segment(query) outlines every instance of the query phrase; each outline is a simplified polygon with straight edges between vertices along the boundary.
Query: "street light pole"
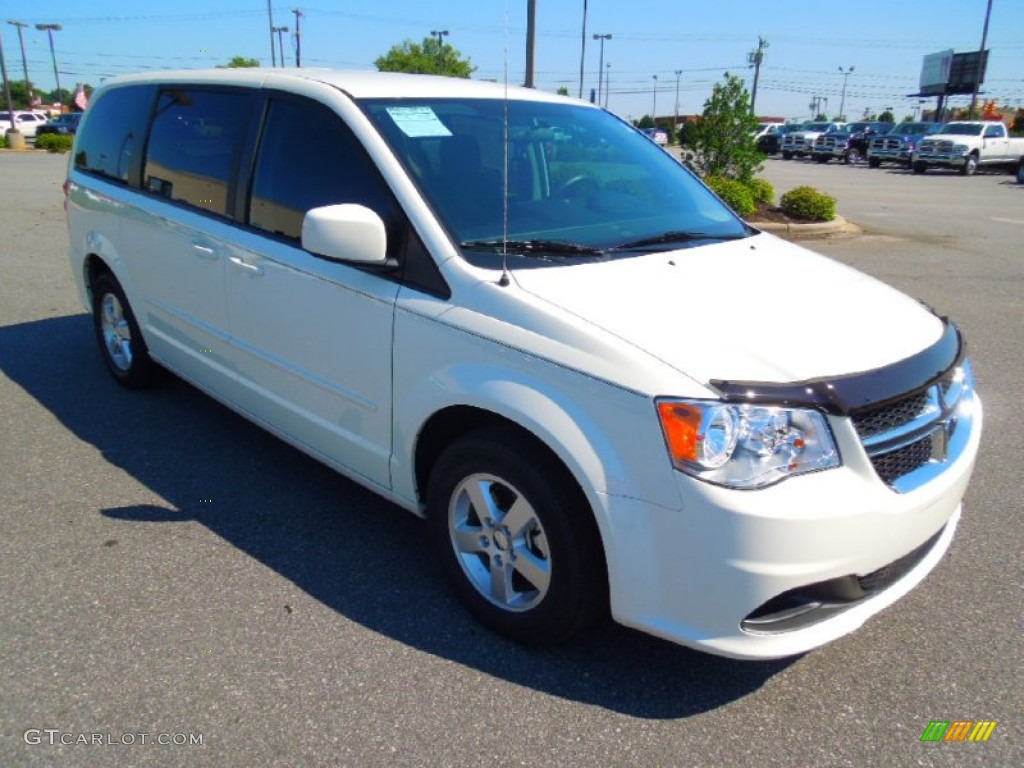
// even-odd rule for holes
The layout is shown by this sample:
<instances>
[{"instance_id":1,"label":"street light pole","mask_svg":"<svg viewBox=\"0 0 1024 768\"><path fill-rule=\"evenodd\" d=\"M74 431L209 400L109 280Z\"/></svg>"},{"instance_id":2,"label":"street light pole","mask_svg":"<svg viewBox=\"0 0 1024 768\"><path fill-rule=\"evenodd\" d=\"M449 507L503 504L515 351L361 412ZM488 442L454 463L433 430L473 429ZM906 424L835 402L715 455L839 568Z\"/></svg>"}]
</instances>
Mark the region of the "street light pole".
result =
<instances>
[{"instance_id":1,"label":"street light pole","mask_svg":"<svg viewBox=\"0 0 1024 768\"><path fill-rule=\"evenodd\" d=\"M612 66L611 62L606 62L606 70L604 96L604 108L607 109L608 108L610 85L610 71Z\"/></svg>"},{"instance_id":2,"label":"street light pole","mask_svg":"<svg viewBox=\"0 0 1024 768\"><path fill-rule=\"evenodd\" d=\"M285 56L283 44L283 33L288 32L289 28L286 26L274 26L272 31L277 33L278 39L278 47L280 55L280 65L282 68L286 66Z\"/></svg>"},{"instance_id":3,"label":"street light pole","mask_svg":"<svg viewBox=\"0 0 1024 768\"><path fill-rule=\"evenodd\" d=\"M843 83L840 109L836 119L841 121L845 121L845 95L848 76L854 71L854 66L852 65L847 69L845 69L841 66L838 67L838 71L843 75Z\"/></svg>"},{"instance_id":4,"label":"street light pole","mask_svg":"<svg viewBox=\"0 0 1024 768\"><path fill-rule=\"evenodd\" d=\"M23 29L29 25L21 21L9 20L7 23L17 27L21 53L25 86L30 108L34 100L34 95L31 89L28 72L25 48L23 36Z\"/></svg>"},{"instance_id":5,"label":"street light pole","mask_svg":"<svg viewBox=\"0 0 1024 768\"><path fill-rule=\"evenodd\" d=\"M450 35L448 30L432 30L430 34L437 37L438 41L438 47L437 60L438 74L444 74L443 49L443 38Z\"/></svg>"},{"instance_id":6,"label":"street light pole","mask_svg":"<svg viewBox=\"0 0 1024 768\"><path fill-rule=\"evenodd\" d=\"M40 31L47 31L48 33L50 50L52 59L58 99L60 98L61 87L60 86L59 75L53 40L53 32L62 30L61 24L36 24L35 28Z\"/></svg>"},{"instance_id":7,"label":"street light pole","mask_svg":"<svg viewBox=\"0 0 1024 768\"><path fill-rule=\"evenodd\" d=\"M592 38L600 41L599 72L599 82L596 103L600 106L601 102L604 68L604 58L603 53L605 40L609 40L612 39L612 34L603 34L595 33Z\"/></svg>"}]
</instances>

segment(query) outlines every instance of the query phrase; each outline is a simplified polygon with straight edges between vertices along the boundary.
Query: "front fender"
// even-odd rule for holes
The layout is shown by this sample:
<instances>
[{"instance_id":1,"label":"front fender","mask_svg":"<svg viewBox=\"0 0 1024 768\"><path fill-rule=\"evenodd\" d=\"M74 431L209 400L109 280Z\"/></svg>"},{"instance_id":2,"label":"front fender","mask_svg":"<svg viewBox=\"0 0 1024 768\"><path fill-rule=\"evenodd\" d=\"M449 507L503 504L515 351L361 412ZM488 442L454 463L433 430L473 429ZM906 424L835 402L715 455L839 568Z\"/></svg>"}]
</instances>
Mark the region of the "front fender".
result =
<instances>
[{"instance_id":1,"label":"front fender","mask_svg":"<svg viewBox=\"0 0 1024 768\"><path fill-rule=\"evenodd\" d=\"M395 324L394 400L392 478L393 490L402 497L417 503L415 456L417 440L431 416L454 406L467 406L492 413L521 426L542 441L561 459L596 508L599 494L626 496L669 506L679 502L653 403L649 398L426 317L399 312Z\"/></svg>"}]
</instances>

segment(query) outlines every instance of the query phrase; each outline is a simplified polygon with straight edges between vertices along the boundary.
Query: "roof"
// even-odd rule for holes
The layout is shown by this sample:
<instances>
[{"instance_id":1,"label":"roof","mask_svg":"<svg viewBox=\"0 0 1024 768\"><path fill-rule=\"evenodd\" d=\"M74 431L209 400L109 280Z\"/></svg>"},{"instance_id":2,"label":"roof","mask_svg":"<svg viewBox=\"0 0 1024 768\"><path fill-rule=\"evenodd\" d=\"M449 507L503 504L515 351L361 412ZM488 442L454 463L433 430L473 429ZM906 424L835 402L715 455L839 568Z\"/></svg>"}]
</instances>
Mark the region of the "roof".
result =
<instances>
[{"instance_id":1,"label":"roof","mask_svg":"<svg viewBox=\"0 0 1024 768\"><path fill-rule=\"evenodd\" d=\"M481 98L544 101L567 101L565 97L533 89L487 81L429 75L303 67L299 68L221 68L209 70L173 70L149 72L112 78L104 83L104 88L132 82L139 83L230 84L257 87L278 87L287 88L289 83L318 82L336 87L356 98L403 98L416 97L439 98Z\"/></svg>"}]
</instances>

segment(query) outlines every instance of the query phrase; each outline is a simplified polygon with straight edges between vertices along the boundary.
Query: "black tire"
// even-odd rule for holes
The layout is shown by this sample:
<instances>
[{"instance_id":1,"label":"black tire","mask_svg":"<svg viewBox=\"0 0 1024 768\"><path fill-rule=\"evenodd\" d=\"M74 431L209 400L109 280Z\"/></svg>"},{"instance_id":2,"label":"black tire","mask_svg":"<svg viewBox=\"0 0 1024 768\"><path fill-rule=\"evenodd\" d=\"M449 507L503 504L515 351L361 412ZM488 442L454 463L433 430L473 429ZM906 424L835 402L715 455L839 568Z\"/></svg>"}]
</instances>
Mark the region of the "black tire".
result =
<instances>
[{"instance_id":1,"label":"black tire","mask_svg":"<svg viewBox=\"0 0 1024 768\"><path fill-rule=\"evenodd\" d=\"M826 155L818 155L813 158L819 163L823 164L828 163L830 158Z\"/></svg>"},{"instance_id":2,"label":"black tire","mask_svg":"<svg viewBox=\"0 0 1024 768\"><path fill-rule=\"evenodd\" d=\"M968 176L974 175L977 170L978 164L978 158L975 154L970 154L966 157L964 165L963 165L960 170L961 175Z\"/></svg>"},{"instance_id":3,"label":"black tire","mask_svg":"<svg viewBox=\"0 0 1024 768\"><path fill-rule=\"evenodd\" d=\"M844 163L849 165L856 164L860 161L861 156L859 150L855 149L850 149L845 153L844 158Z\"/></svg>"},{"instance_id":4,"label":"black tire","mask_svg":"<svg viewBox=\"0 0 1024 768\"><path fill-rule=\"evenodd\" d=\"M927 170L927 164L922 162L914 162L912 166L913 173L918 174L924 174Z\"/></svg>"},{"instance_id":5,"label":"black tire","mask_svg":"<svg viewBox=\"0 0 1024 768\"><path fill-rule=\"evenodd\" d=\"M1016 170L1016 180L1018 184L1024 184L1024 158L1018 164Z\"/></svg>"},{"instance_id":6,"label":"black tire","mask_svg":"<svg viewBox=\"0 0 1024 768\"><path fill-rule=\"evenodd\" d=\"M792 152L788 152L784 151L780 154L782 155L782 159L786 160L790 160L792 158L793 154Z\"/></svg>"},{"instance_id":7,"label":"black tire","mask_svg":"<svg viewBox=\"0 0 1024 768\"><path fill-rule=\"evenodd\" d=\"M431 536L441 566L459 598L478 621L499 634L529 645L548 645L565 641L595 622L607 609L607 577L602 546L593 515L580 491L564 468L551 466L553 458L532 440L509 429L491 428L472 433L441 453L430 475L427 492L427 508Z\"/></svg>"},{"instance_id":8,"label":"black tire","mask_svg":"<svg viewBox=\"0 0 1024 768\"><path fill-rule=\"evenodd\" d=\"M96 278L92 287L93 305L93 326L103 360L114 379L123 386L134 389L142 388L153 384L158 377L159 368L151 359L132 310L118 281L110 273L102 273Z\"/></svg>"},{"instance_id":9,"label":"black tire","mask_svg":"<svg viewBox=\"0 0 1024 768\"><path fill-rule=\"evenodd\" d=\"M881 163L880 159L869 157L868 160L868 166L873 169L880 167Z\"/></svg>"}]
</instances>

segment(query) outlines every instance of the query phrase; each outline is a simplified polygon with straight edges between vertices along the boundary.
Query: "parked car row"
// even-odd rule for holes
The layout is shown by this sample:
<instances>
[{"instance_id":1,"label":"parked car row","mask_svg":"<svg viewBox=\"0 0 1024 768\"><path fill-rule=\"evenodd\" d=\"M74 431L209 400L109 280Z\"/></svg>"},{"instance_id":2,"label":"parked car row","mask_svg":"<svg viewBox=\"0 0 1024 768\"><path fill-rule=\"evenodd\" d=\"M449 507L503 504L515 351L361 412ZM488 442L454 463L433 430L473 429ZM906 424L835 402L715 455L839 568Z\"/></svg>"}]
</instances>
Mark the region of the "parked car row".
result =
<instances>
[{"instance_id":1,"label":"parked car row","mask_svg":"<svg viewBox=\"0 0 1024 768\"><path fill-rule=\"evenodd\" d=\"M13 116L14 127L26 138L36 138L41 135L49 134L68 135L74 135L82 115L80 112L61 114L51 120L44 112L28 110L15 110ZM12 117L10 112L0 112L0 135L12 128Z\"/></svg>"},{"instance_id":2,"label":"parked car row","mask_svg":"<svg viewBox=\"0 0 1024 768\"><path fill-rule=\"evenodd\" d=\"M1018 169L1018 181L1024 171L1020 170L1024 161L1024 138L1011 137L1005 124L998 121L958 121L944 124L929 122L911 122L896 124L883 122L833 123L818 122L799 125L785 125L776 129L773 134L763 133L757 139L757 147L767 154L779 154L786 160L796 157L810 157L823 164L835 158L847 164L854 164L866 159L870 168L878 168L884 163L895 163L916 173L924 173L930 168L945 168L958 170L962 175L971 175L982 167Z\"/></svg>"}]
</instances>

